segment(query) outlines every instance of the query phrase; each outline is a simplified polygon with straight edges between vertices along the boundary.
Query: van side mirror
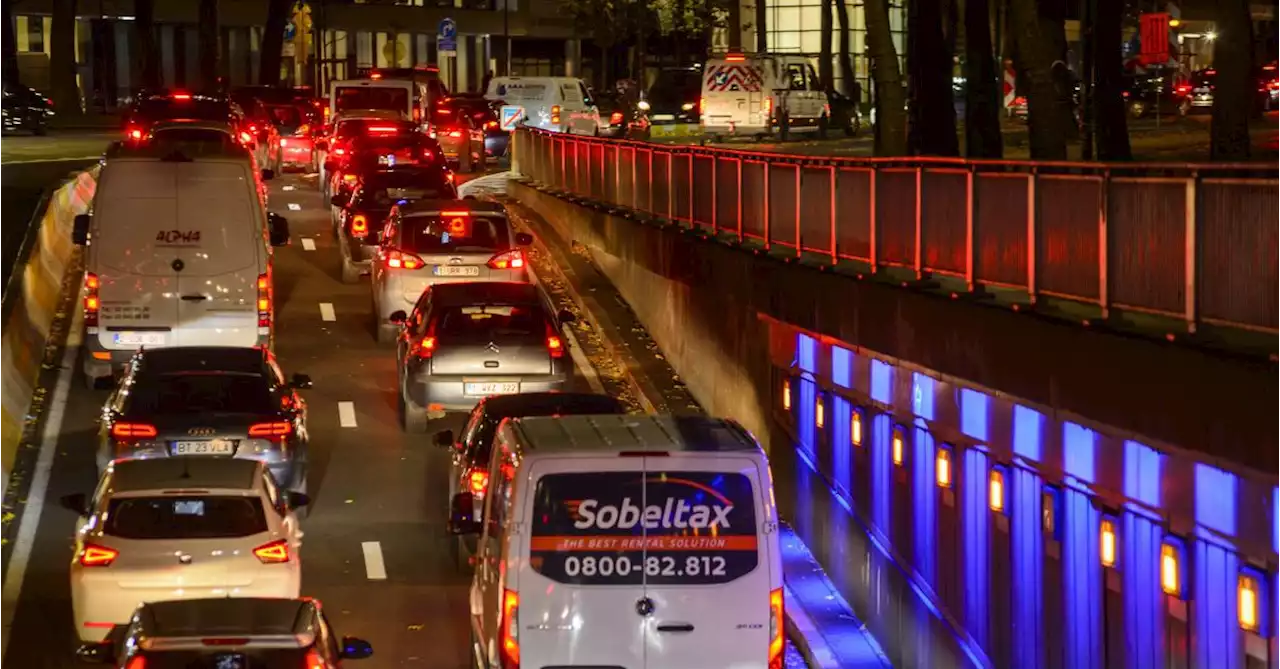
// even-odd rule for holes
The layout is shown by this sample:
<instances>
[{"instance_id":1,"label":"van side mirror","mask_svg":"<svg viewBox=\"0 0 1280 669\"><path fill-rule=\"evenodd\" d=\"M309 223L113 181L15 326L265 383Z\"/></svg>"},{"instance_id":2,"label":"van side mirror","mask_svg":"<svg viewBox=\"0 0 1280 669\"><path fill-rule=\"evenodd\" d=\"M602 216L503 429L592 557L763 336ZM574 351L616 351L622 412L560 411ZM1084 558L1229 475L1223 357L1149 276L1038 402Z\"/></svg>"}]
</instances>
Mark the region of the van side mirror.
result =
<instances>
[{"instance_id":1,"label":"van side mirror","mask_svg":"<svg viewBox=\"0 0 1280 669\"><path fill-rule=\"evenodd\" d=\"M269 169L261 169L261 177L263 181L269 181L275 178L275 174L274 170L267 168Z\"/></svg>"},{"instance_id":2,"label":"van side mirror","mask_svg":"<svg viewBox=\"0 0 1280 669\"><path fill-rule=\"evenodd\" d=\"M287 219L281 215L269 212L267 216L269 230L270 242L272 246L284 246L290 244L290 233Z\"/></svg>"},{"instance_id":3,"label":"van side mirror","mask_svg":"<svg viewBox=\"0 0 1280 669\"><path fill-rule=\"evenodd\" d=\"M72 239L73 243L77 245L87 245L89 232L91 224L91 216L88 214L80 214L75 216L73 220Z\"/></svg>"},{"instance_id":4,"label":"van side mirror","mask_svg":"<svg viewBox=\"0 0 1280 669\"><path fill-rule=\"evenodd\" d=\"M287 491L286 496L286 500L287 504L290 509L298 509L309 505L311 501L309 496L304 493L296 491Z\"/></svg>"},{"instance_id":5,"label":"van side mirror","mask_svg":"<svg viewBox=\"0 0 1280 669\"><path fill-rule=\"evenodd\" d=\"M437 432L434 437L434 441L437 446L444 448L449 448L453 446L455 438L453 431L448 429Z\"/></svg>"},{"instance_id":6,"label":"van side mirror","mask_svg":"<svg viewBox=\"0 0 1280 669\"><path fill-rule=\"evenodd\" d=\"M561 324L568 324L576 322L576 315L568 310L560 310L557 315Z\"/></svg>"},{"instance_id":7,"label":"van side mirror","mask_svg":"<svg viewBox=\"0 0 1280 669\"><path fill-rule=\"evenodd\" d=\"M308 389L312 388L313 383L309 375L297 373L292 376L289 384L292 389Z\"/></svg>"},{"instance_id":8,"label":"van side mirror","mask_svg":"<svg viewBox=\"0 0 1280 669\"><path fill-rule=\"evenodd\" d=\"M82 517L89 516L89 511L87 497L85 493L73 493L61 497L60 502L63 507L76 513Z\"/></svg>"},{"instance_id":9,"label":"van side mirror","mask_svg":"<svg viewBox=\"0 0 1280 669\"><path fill-rule=\"evenodd\" d=\"M481 524L474 519L475 497L469 492L461 492L454 495L451 502L450 516L447 525L449 533L455 535L464 535L481 534Z\"/></svg>"},{"instance_id":10,"label":"van side mirror","mask_svg":"<svg viewBox=\"0 0 1280 669\"><path fill-rule=\"evenodd\" d=\"M403 325L407 320L407 315L405 311L401 310L396 310L389 317L390 322L400 325Z\"/></svg>"},{"instance_id":11,"label":"van side mirror","mask_svg":"<svg viewBox=\"0 0 1280 669\"><path fill-rule=\"evenodd\" d=\"M532 235L528 233L517 233L515 237L517 245L522 246L531 246L534 240Z\"/></svg>"},{"instance_id":12,"label":"van side mirror","mask_svg":"<svg viewBox=\"0 0 1280 669\"><path fill-rule=\"evenodd\" d=\"M114 664L116 659L115 644L111 641L104 641L96 643L85 644L78 647L76 651L76 656L81 662L89 664Z\"/></svg>"}]
</instances>

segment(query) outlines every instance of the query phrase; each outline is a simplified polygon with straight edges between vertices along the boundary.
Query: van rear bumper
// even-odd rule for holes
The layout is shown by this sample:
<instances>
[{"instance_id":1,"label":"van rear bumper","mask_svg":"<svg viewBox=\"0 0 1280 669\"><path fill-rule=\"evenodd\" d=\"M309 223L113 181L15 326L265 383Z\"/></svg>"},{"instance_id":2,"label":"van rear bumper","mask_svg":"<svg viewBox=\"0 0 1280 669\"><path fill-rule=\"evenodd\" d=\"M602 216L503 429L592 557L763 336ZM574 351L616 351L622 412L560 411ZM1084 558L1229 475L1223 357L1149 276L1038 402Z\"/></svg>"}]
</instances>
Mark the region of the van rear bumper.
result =
<instances>
[{"instance_id":1,"label":"van rear bumper","mask_svg":"<svg viewBox=\"0 0 1280 669\"><path fill-rule=\"evenodd\" d=\"M108 349L102 345L96 332L85 331L80 354L84 375L91 379L111 377L121 372L125 366L138 351L133 349ZM266 347L271 345L271 335L259 335L258 340L255 345Z\"/></svg>"},{"instance_id":2,"label":"van rear bumper","mask_svg":"<svg viewBox=\"0 0 1280 669\"><path fill-rule=\"evenodd\" d=\"M729 135L752 136L764 134L770 134L774 131L771 126L742 124L730 125L701 125L701 131L703 135Z\"/></svg>"}]
</instances>

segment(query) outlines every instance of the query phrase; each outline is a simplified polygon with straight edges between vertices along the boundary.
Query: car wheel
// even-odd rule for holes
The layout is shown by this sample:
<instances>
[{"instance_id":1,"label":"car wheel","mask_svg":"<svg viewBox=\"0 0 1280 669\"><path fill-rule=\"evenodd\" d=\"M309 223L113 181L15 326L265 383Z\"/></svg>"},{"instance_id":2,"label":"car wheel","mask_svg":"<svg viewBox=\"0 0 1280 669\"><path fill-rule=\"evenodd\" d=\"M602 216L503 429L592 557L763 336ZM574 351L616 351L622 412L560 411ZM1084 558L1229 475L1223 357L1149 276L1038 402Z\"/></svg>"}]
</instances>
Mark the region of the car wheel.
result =
<instances>
[{"instance_id":1,"label":"car wheel","mask_svg":"<svg viewBox=\"0 0 1280 669\"><path fill-rule=\"evenodd\" d=\"M415 434L427 433L429 421L427 408L418 407L411 401L404 399L401 390L401 409L402 425L405 432Z\"/></svg>"},{"instance_id":2,"label":"car wheel","mask_svg":"<svg viewBox=\"0 0 1280 669\"><path fill-rule=\"evenodd\" d=\"M341 279L344 284L355 284L359 282L361 275L361 271L344 253L341 260Z\"/></svg>"},{"instance_id":3,"label":"car wheel","mask_svg":"<svg viewBox=\"0 0 1280 669\"><path fill-rule=\"evenodd\" d=\"M86 389L92 391L108 389L109 388L112 377L99 377L87 375L82 375L83 382Z\"/></svg>"}]
</instances>

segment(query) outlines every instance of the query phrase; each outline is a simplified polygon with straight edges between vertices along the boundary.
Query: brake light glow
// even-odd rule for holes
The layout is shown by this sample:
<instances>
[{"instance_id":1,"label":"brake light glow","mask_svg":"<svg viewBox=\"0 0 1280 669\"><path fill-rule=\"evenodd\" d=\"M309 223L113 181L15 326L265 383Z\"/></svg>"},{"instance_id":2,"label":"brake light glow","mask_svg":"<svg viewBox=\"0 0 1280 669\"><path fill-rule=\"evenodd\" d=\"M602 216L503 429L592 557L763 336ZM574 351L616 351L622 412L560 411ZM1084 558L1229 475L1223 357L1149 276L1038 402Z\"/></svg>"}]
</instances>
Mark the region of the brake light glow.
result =
<instances>
[{"instance_id":1,"label":"brake light glow","mask_svg":"<svg viewBox=\"0 0 1280 669\"><path fill-rule=\"evenodd\" d=\"M417 256L407 252L393 249L387 252L384 259L385 266L390 269L404 269L413 270L423 267L425 264L423 260Z\"/></svg>"},{"instance_id":2,"label":"brake light glow","mask_svg":"<svg viewBox=\"0 0 1280 669\"><path fill-rule=\"evenodd\" d=\"M1188 93L1191 89L1190 85L1183 84L1176 87L1176 93L1179 95L1184 95Z\"/></svg>"},{"instance_id":3,"label":"brake light glow","mask_svg":"<svg viewBox=\"0 0 1280 669\"><path fill-rule=\"evenodd\" d=\"M367 130L367 134L396 134L399 132L399 128L395 126L370 126Z\"/></svg>"},{"instance_id":4,"label":"brake light glow","mask_svg":"<svg viewBox=\"0 0 1280 669\"><path fill-rule=\"evenodd\" d=\"M547 348L552 358L562 358L564 353L564 346L562 340L557 336L549 336L547 339Z\"/></svg>"},{"instance_id":5,"label":"brake light glow","mask_svg":"<svg viewBox=\"0 0 1280 669\"><path fill-rule=\"evenodd\" d=\"M257 133L259 129L257 125L253 123L250 123L248 127L249 127L249 132L253 133Z\"/></svg>"},{"instance_id":6,"label":"brake light glow","mask_svg":"<svg viewBox=\"0 0 1280 669\"><path fill-rule=\"evenodd\" d=\"M501 638L501 647L500 652L504 667L519 667L519 649L518 614L519 594L510 590L504 590L500 622Z\"/></svg>"},{"instance_id":7,"label":"brake light glow","mask_svg":"<svg viewBox=\"0 0 1280 669\"><path fill-rule=\"evenodd\" d=\"M290 554L287 540L281 539L263 545L256 548L253 551L254 556L261 562L265 564L271 564L284 563L290 561Z\"/></svg>"},{"instance_id":8,"label":"brake light glow","mask_svg":"<svg viewBox=\"0 0 1280 669\"><path fill-rule=\"evenodd\" d=\"M259 327L270 327L272 318L271 313L272 309L269 279L269 274L259 274L257 281L257 299L258 323Z\"/></svg>"},{"instance_id":9,"label":"brake light glow","mask_svg":"<svg viewBox=\"0 0 1280 669\"><path fill-rule=\"evenodd\" d=\"M145 656L137 655L131 659L125 669L146 669L147 665Z\"/></svg>"},{"instance_id":10,"label":"brake light glow","mask_svg":"<svg viewBox=\"0 0 1280 669\"><path fill-rule=\"evenodd\" d=\"M121 422L117 422L112 425L111 432L112 437L118 439L135 439L152 438L156 437L158 433L156 427L150 424Z\"/></svg>"},{"instance_id":11,"label":"brake light glow","mask_svg":"<svg viewBox=\"0 0 1280 669\"><path fill-rule=\"evenodd\" d=\"M309 134L311 130L310 125L305 123L297 127L295 131L295 136L304 136Z\"/></svg>"},{"instance_id":12,"label":"brake light glow","mask_svg":"<svg viewBox=\"0 0 1280 669\"><path fill-rule=\"evenodd\" d=\"M411 355L416 355L419 359L428 359L432 357L437 345L437 339L433 336L426 336L412 345Z\"/></svg>"},{"instance_id":13,"label":"brake light glow","mask_svg":"<svg viewBox=\"0 0 1280 669\"><path fill-rule=\"evenodd\" d=\"M453 130L448 133L449 138L460 138L464 135L461 130Z\"/></svg>"},{"instance_id":14,"label":"brake light glow","mask_svg":"<svg viewBox=\"0 0 1280 669\"><path fill-rule=\"evenodd\" d=\"M769 666L781 668L782 664L784 647L784 598L783 589L779 588L771 591L769 596L770 618Z\"/></svg>"},{"instance_id":15,"label":"brake light glow","mask_svg":"<svg viewBox=\"0 0 1280 669\"><path fill-rule=\"evenodd\" d=\"M621 124L623 121L623 116L622 112L615 111L611 114L610 119L610 124L612 125Z\"/></svg>"},{"instance_id":16,"label":"brake light glow","mask_svg":"<svg viewBox=\"0 0 1280 669\"><path fill-rule=\"evenodd\" d=\"M474 496L482 496L487 489L488 477L488 473L482 469L471 469L468 477L469 489Z\"/></svg>"},{"instance_id":17,"label":"brake light glow","mask_svg":"<svg viewBox=\"0 0 1280 669\"><path fill-rule=\"evenodd\" d=\"M459 211L442 211L441 214L442 217L465 217L470 216L471 212L464 210Z\"/></svg>"},{"instance_id":18,"label":"brake light glow","mask_svg":"<svg viewBox=\"0 0 1280 669\"><path fill-rule=\"evenodd\" d=\"M247 144L252 142L252 136L247 132L241 131L239 135L240 142L243 144Z\"/></svg>"},{"instance_id":19,"label":"brake light glow","mask_svg":"<svg viewBox=\"0 0 1280 669\"><path fill-rule=\"evenodd\" d=\"M487 262L487 266L496 270L519 269L525 267L525 259L522 251L517 249L498 254L494 256Z\"/></svg>"},{"instance_id":20,"label":"brake light glow","mask_svg":"<svg viewBox=\"0 0 1280 669\"><path fill-rule=\"evenodd\" d=\"M726 55L725 60L729 62L741 62L745 61L745 54L741 53L730 53Z\"/></svg>"},{"instance_id":21,"label":"brake light glow","mask_svg":"<svg viewBox=\"0 0 1280 669\"><path fill-rule=\"evenodd\" d=\"M341 148L334 148L332 152L334 155L339 156L345 155L345 149Z\"/></svg>"},{"instance_id":22,"label":"brake light glow","mask_svg":"<svg viewBox=\"0 0 1280 669\"><path fill-rule=\"evenodd\" d=\"M354 237L362 239L368 236L368 221L366 216L362 214L358 214L352 217L351 226L351 233Z\"/></svg>"},{"instance_id":23,"label":"brake light glow","mask_svg":"<svg viewBox=\"0 0 1280 669\"><path fill-rule=\"evenodd\" d=\"M254 424L249 428L248 433L250 437L283 437L292 433L292 423L285 421L274 421Z\"/></svg>"},{"instance_id":24,"label":"brake light glow","mask_svg":"<svg viewBox=\"0 0 1280 669\"><path fill-rule=\"evenodd\" d=\"M89 567L103 567L110 566L118 556L119 552L114 549L86 542L80 552L79 562L82 566Z\"/></svg>"},{"instance_id":25,"label":"brake light glow","mask_svg":"<svg viewBox=\"0 0 1280 669\"><path fill-rule=\"evenodd\" d=\"M188 101L192 99L192 95L190 93L182 92L174 92L171 97L177 101Z\"/></svg>"},{"instance_id":26,"label":"brake light glow","mask_svg":"<svg viewBox=\"0 0 1280 669\"><path fill-rule=\"evenodd\" d=\"M84 291L85 291L83 312L84 320L86 326L97 326L99 317L100 301L98 291L100 284L99 278L94 273L86 272L84 282Z\"/></svg>"},{"instance_id":27,"label":"brake light glow","mask_svg":"<svg viewBox=\"0 0 1280 669\"><path fill-rule=\"evenodd\" d=\"M375 80L379 80L382 78L382 74L378 72L371 72L369 76L370 76L370 79Z\"/></svg>"},{"instance_id":28,"label":"brake light glow","mask_svg":"<svg viewBox=\"0 0 1280 669\"><path fill-rule=\"evenodd\" d=\"M498 122L494 121L489 121L484 124L485 129L493 129L498 127Z\"/></svg>"},{"instance_id":29,"label":"brake light glow","mask_svg":"<svg viewBox=\"0 0 1280 669\"><path fill-rule=\"evenodd\" d=\"M328 664L319 653L315 648L309 650L305 658L304 669L328 669Z\"/></svg>"},{"instance_id":30,"label":"brake light glow","mask_svg":"<svg viewBox=\"0 0 1280 669\"><path fill-rule=\"evenodd\" d=\"M561 107L558 105L553 105L551 108L551 123L555 124L559 124L561 121Z\"/></svg>"},{"instance_id":31,"label":"brake light glow","mask_svg":"<svg viewBox=\"0 0 1280 669\"><path fill-rule=\"evenodd\" d=\"M143 134L140 128L135 127L127 130L126 135L128 139L136 141L141 140Z\"/></svg>"}]
</instances>

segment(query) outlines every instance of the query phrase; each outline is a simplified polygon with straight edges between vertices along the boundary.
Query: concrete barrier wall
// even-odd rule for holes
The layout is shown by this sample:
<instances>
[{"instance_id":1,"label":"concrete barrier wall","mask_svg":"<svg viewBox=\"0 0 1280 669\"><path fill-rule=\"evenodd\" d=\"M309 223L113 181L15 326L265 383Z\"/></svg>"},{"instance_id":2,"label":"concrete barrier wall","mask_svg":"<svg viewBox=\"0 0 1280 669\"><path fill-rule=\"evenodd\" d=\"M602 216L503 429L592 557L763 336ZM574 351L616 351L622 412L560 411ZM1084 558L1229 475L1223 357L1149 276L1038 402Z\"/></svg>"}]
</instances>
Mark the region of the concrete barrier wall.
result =
<instances>
[{"instance_id":1,"label":"concrete barrier wall","mask_svg":"<svg viewBox=\"0 0 1280 669\"><path fill-rule=\"evenodd\" d=\"M3 324L2 358L0 362L0 403L2 407L2 446L0 464L6 485L27 420L59 304L68 270L75 265L79 252L70 239L74 216L88 211L96 186L96 169L80 173L53 193L38 224L37 237L25 262L14 271L22 273L21 284L14 287L19 293L11 311Z\"/></svg>"}]
</instances>

